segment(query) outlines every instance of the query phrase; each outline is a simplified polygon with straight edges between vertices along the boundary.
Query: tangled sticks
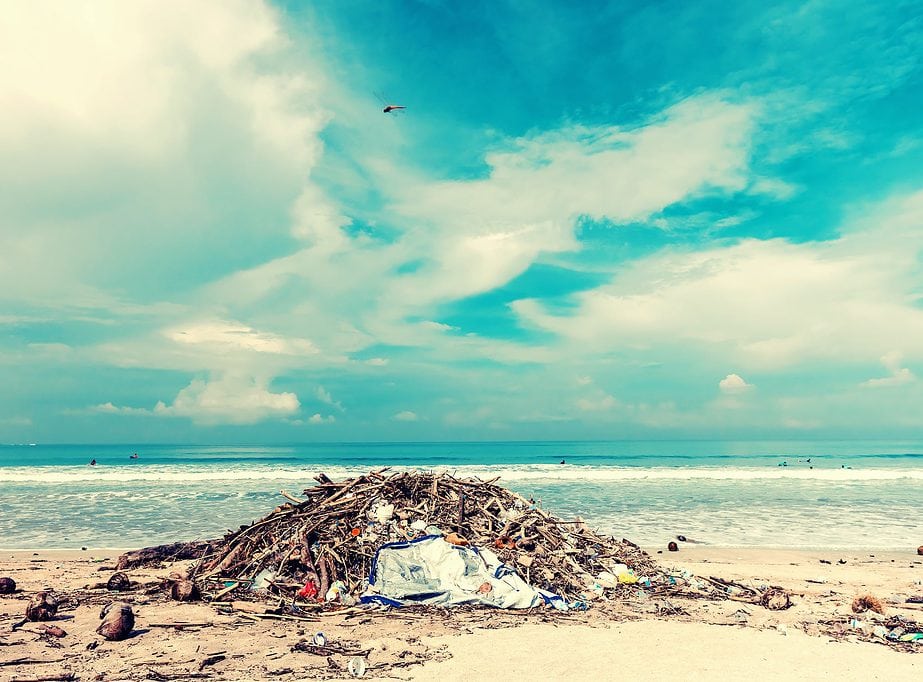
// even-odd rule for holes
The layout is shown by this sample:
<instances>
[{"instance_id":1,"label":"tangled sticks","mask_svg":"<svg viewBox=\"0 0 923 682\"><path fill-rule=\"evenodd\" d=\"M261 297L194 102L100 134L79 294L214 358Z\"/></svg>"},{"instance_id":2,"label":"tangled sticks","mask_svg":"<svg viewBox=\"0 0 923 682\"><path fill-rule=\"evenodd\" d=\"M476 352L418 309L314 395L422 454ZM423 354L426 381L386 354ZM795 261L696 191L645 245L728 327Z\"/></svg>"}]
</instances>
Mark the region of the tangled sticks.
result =
<instances>
[{"instance_id":1,"label":"tangled sticks","mask_svg":"<svg viewBox=\"0 0 923 682\"><path fill-rule=\"evenodd\" d=\"M316 477L318 484L303 491L304 499L281 505L265 518L213 542L194 572L201 585L218 579L230 588L251 583L262 575L271 590L285 596L323 599L333 587L355 596L369 577L375 552L382 544L440 533L450 542L491 548L506 565L514 566L531 585L576 599L598 575L621 563L658 583L665 577L652 558L631 542L598 535L580 520L568 522L555 518L521 496L490 481L456 478L446 473L412 472L389 473L384 469L336 483L321 473Z\"/></svg>"}]
</instances>

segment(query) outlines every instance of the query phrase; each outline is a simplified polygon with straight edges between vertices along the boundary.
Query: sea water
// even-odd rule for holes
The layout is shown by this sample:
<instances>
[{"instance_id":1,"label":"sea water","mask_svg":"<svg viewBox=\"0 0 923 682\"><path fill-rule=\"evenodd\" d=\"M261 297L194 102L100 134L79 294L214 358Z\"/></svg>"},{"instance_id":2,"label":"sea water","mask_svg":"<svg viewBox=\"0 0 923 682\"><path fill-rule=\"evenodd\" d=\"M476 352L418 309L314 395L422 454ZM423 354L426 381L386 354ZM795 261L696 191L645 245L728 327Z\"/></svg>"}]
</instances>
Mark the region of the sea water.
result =
<instances>
[{"instance_id":1,"label":"sea water","mask_svg":"<svg viewBox=\"0 0 923 682\"><path fill-rule=\"evenodd\" d=\"M320 471L337 480L378 468L435 470L499 481L554 514L569 518L579 515L600 531L658 548L679 534L716 546L909 549L923 542L923 442L790 442L628 441L624 442L412 443L311 444L278 446L80 445L0 445L0 548L136 547L175 541L212 538L264 516L284 500L279 490L298 496Z\"/></svg>"}]
</instances>

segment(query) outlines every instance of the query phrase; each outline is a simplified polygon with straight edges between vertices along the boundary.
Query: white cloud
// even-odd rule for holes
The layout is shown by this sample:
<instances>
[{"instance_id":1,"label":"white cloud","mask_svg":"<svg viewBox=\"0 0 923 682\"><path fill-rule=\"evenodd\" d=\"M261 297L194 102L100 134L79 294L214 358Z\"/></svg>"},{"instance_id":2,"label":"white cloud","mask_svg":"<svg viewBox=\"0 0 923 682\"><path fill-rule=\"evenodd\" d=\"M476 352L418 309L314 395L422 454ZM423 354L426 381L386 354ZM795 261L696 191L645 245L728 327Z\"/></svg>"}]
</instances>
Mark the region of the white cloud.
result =
<instances>
[{"instance_id":1,"label":"white cloud","mask_svg":"<svg viewBox=\"0 0 923 682\"><path fill-rule=\"evenodd\" d=\"M392 418L397 421L409 422L418 421L418 415L412 411L407 410L396 413Z\"/></svg>"},{"instance_id":2,"label":"white cloud","mask_svg":"<svg viewBox=\"0 0 923 682\"><path fill-rule=\"evenodd\" d=\"M779 200L786 200L798 193L799 187L793 184L789 183L777 178L757 178L751 185L749 189L749 193L767 195Z\"/></svg>"},{"instance_id":3,"label":"white cloud","mask_svg":"<svg viewBox=\"0 0 923 682\"><path fill-rule=\"evenodd\" d=\"M581 398L576 401L577 408L585 412L603 412L608 411L618 406L618 401L610 395L599 392L599 394L591 398Z\"/></svg>"},{"instance_id":4,"label":"white cloud","mask_svg":"<svg viewBox=\"0 0 923 682\"><path fill-rule=\"evenodd\" d=\"M718 383L720 390L727 393L737 393L748 389L752 387L752 385L746 382L743 378L736 374L733 373L728 375Z\"/></svg>"},{"instance_id":5,"label":"white cloud","mask_svg":"<svg viewBox=\"0 0 923 682\"><path fill-rule=\"evenodd\" d=\"M211 346L217 350L236 350L293 355L315 354L319 351L310 341L303 339L288 339L268 333L260 332L240 323L219 320L196 323L164 331L166 336L177 343L197 345L201 344Z\"/></svg>"},{"instance_id":6,"label":"white cloud","mask_svg":"<svg viewBox=\"0 0 923 682\"><path fill-rule=\"evenodd\" d=\"M152 414L152 411L144 408L138 408L127 406L116 406L111 401L96 405L89 408L89 411L106 414L117 414L133 416L148 416Z\"/></svg>"},{"instance_id":7,"label":"white cloud","mask_svg":"<svg viewBox=\"0 0 923 682\"><path fill-rule=\"evenodd\" d=\"M385 358L376 357L365 360L365 364L372 366L385 366L389 364L389 360Z\"/></svg>"},{"instance_id":8,"label":"white cloud","mask_svg":"<svg viewBox=\"0 0 923 682\"><path fill-rule=\"evenodd\" d=\"M157 416L187 417L200 424L252 424L265 419L283 417L296 413L301 405L295 393L272 393L264 383L245 376L237 376L229 374L216 380L206 381L196 379L179 392L171 405L159 402L152 411Z\"/></svg>"},{"instance_id":9,"label":"white cloud","mask_svg":"<svg viewBox=\"0 0 923 682\"><path fill-rule=\"evenodd\" d=\"M13 417L0 418L0 424L11 426L30 426L34 423L30 417L22 416L11 416Z\"/></svg>"},{"instance_id":10,"label":"white cloud","mask_svg":"<svg viewBox=\"0 0 923 682\"><path fill-rule=\"evenodd\" d=\"M900 366L902 358L900 352L892 351L881 358L881 363L891 374L886 377L869 379L860 385L872 388L892 387L909 384L916 381L916 377L912 371L907 368Z\"/></svg>"},{"instance_id":11,"label":"white cloud","mask_svg":"<svg viewBox=\"0 0 923 682\"><path fill-rule=\"evenodd\" d=\"M332 395L322 386L318 386L316 390L316 396L320 401L333 407L342 412L344 408L340 402L333 399Z\"/></svg>"},{"instance_id":12,"label":"white cloud","mask_svg":"<svg viewBox=\"0 0 923 682\"><path fill-rule=\"evenodd\" d=\"M446 332L457 331L459 327L452 326L447 324L429 320L426 320L419 323L419 328L440 332Z\"/></svg>"},{"instance_id":13,"label":"white cloud","mask_svg":"<svg viewBox=\"0 0 923 682\"><path fill-rule=\"evenodd\" d=\"M565 315L553 314L539 301L525 299L511 305L524 323L558 334L566 344L578 345L582 353L602 353L614 346L638 352L680 347L686 352L732 359L741 368L781 368L813 359L863 361L894 349L895 339L901 339L899 350L909 357L923 358L923 312L915 302L919 285L918 251L923 248L923 196L923 192L886 203L861 220L854 221L840 238L825 242L793 243L780 239L752 240L695 252L668 250L630 263L609 284L574 296L575 313Z\"/></svg>"},{"instance_id":14,"label":"white cloud","mask_svg":"<svg viewBox=\"0 0 923 682\"><path fill-rule=\"evenodd\" d=\"M0 298L55 309L93 305L111 306L139 291L148 301L152 279L201 281L215 274L213 254L218 250L232 262L253 262L253 246L302 228L284 222L286 208L301 194L300 210L329 209L329 203L306 178L323 150L318 136L330 116L315 105L322 82L317 67L291 48L272 5L256 0L193 4L175 0L101 1L90 4L38 1L5 6L0 31L4 68L0 70L0 204L5 220L0 220Z\"/></svg>"},{"instance_id":15,"label":"white cloud","mask_svg":"<svg viewBox=\"0 0 923 682\"><path fill-rule=\"evenodd\" d=\"M336 420L333 415L329 415L325 417L319 413L315 413L308 419L308 423L313 424L327 424L334 423Z\"/></svg>"},{"instance_id":16,"label":"white cloud","mask_svg":"<svg viewBox=\"0 0 923 682\"><path fill-rule=\"evenodd\" d=\"M745 188L753 107L730 103L714 95L692 97L673 106L645 125L630 130L612 126L566 128L513 141L507 149L489 154L486 160L492 171L487 179L452 182L424 182L393 188L399 198L393 210L404 219L423 226L439 226L435 232L411 231L402 244L427 258L427 266L392 283L389 300L422 303L466 296L493 289L526 269L542 253L577 250L574 229L576 218L586 215L621 222L639 220L691 195L718 191L733 192Z\"/></svg>"}]
</instances>

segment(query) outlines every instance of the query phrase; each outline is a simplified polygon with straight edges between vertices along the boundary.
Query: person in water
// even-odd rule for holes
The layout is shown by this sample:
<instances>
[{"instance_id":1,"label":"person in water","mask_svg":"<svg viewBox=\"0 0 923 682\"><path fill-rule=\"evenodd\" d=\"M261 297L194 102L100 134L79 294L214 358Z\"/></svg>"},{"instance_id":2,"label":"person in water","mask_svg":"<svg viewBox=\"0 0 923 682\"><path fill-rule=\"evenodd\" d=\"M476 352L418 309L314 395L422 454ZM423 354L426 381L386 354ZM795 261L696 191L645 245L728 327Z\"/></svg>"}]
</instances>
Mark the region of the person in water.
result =
<instances>
[{"instance_id":1,"label":"person in water","mask_svg":"<svg viewBox=\"0 0 923 682\"><path fill-rule=\"evenodd\" d=\"M138 459L138 454L136 453L132 453L134 454L130 455L130 459Z\"/></svg>"},{"instance_id":2,"label":"person in water","mask_svg":"<svg viewBox=\"0 0 923 682\"><path fill-rule=\"evenodd\" d=\"M94 457L89 463L90 466L95 466L97 462L96 461Z\"/></svg>"},{"instance_id":3,"label":"person in water","mask_svg":"<svg viewBox=\"0 0 923 682\"><path fill-rule=\"evenodd\" d=\"M566 462L563 458L560 463L561 465L562 463L562 465L566 463Z\"/></svg>"}]
</instances>

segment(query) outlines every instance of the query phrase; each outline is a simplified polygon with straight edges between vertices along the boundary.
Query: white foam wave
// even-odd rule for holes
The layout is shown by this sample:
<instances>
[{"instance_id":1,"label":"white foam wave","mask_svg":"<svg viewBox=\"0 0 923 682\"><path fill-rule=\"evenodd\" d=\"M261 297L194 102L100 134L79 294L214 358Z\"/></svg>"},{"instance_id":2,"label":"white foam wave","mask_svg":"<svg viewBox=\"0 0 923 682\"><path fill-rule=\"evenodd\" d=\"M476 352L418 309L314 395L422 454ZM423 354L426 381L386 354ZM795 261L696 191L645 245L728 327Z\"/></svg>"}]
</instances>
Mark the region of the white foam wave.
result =
<instances>
[{"instance_id":1,"label":"white foam wave","mask_svg":"<svg viewBox=\"0 0 923 682\"><path fill-rule=\"evenodd\" d=\"M485 480L497 477L504 482L522 481L558 483L678 480L729 480L734 481L789 480L837 482L870 482L908 479L923 480L923 468L838 469L761 467L639 467L552 465L537 465L494 465L447 467L419 467L425 470L444 471L465 477L473 476ZM322 470L335 480L367 473L370 467L341 467L321 466L298 468L257 465L230 468L206 466L152 466L123 468L83 467L16 467L0 468L0 483L38 484L160 482L167 484L249 481L290 481L312 486L315 473ZM394 467L389 471L403 471L410 467Z\"/></svg>"}]
</instances>

